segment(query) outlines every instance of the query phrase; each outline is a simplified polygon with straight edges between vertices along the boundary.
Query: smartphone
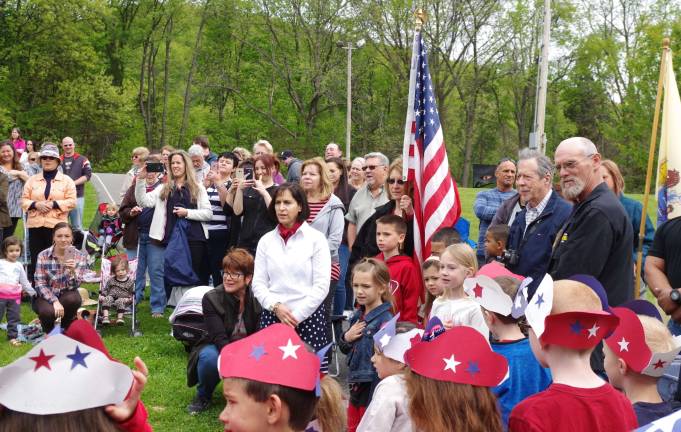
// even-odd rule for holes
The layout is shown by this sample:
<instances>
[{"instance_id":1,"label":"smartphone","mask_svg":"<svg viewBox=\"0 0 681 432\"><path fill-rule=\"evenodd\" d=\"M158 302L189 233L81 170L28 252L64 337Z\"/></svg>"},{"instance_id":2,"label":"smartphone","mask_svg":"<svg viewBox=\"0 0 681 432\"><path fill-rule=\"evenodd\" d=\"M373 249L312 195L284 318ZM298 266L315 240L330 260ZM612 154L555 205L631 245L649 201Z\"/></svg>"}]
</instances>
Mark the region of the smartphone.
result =
<instances>
[{"instance_id":1,"label":"smartphone","mask_svg":"<svg viewBox=\"0 0 681 432\"><path fill-rule=\"evenodd\" d=\"M210 164L210 170L216 173L218 172L218 163L216 162L214 162Z\"/></svg>"},{"instance_id":2,"label":"smartphone","mask_svg":"<svg viewBox=\"0 0 681 432\"><path fill-rule=\"evenodd\" d=\"M236 168L236 172L235 173L236 179L240 180L244 180L244 169L242 168Z\"/></svg>"},{"instance_id":3,"label":"smartphone","mask_svg":"<svg viewBox=\"0 0 681 432\"><path fill-rule=\"evenodd\" d=\"M147 172L163 173L164 171L164 164L161 162L150 162L146 163L146 168Z\"/></svg>"},{"instance_id":4,"label":"smartphone","mask_svg":"<svg viewBox=\"0 0 681 432\"><path fill-rule=\"evenodd\" d=\"M244 167L244 179L247 180L252 180L254 179L253 174L253 168L251 167Z\"/></svg>"},{"instance_id":5,"label":"smartphone","mask_svg":"<svg viewBox=\"0 0 681 432\"><path fill-rule=\"evenodd\" d=\"M76 252L76 248L74 246L70 246L64 250L64 261L72 260L75 259Z\"/></svg>"}]
</instances>

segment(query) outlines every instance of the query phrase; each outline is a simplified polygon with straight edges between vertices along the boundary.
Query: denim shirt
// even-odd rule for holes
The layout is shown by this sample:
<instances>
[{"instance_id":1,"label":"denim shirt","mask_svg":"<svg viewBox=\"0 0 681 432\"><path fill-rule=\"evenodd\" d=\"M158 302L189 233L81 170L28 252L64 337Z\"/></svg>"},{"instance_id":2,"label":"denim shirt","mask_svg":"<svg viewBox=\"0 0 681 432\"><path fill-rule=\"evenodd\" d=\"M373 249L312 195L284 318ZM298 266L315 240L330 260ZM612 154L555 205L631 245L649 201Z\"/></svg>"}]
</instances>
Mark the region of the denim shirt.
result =
<instances>
[{"instance_id":1,"label":"denim shirt","mask_svg":"<svg viewBox=\"0 0 681 432\"><path fill-rule=\"evenodd\" d=\"M374 350L374 343L373 336L383 325L393 317L391 310L392 306L390 302L385 302L364 316L364 320L366 324L361 337L353 342L349 343L344 340L344 335L339 342L339 348L343 353L347 355L347 361L349 369L348 382L369 382L378 381L378 375L371 361ZM350 327L359 321L363 312L363 308L359 308L353 314L350 319Z\"/></svg>"}]
</instances>

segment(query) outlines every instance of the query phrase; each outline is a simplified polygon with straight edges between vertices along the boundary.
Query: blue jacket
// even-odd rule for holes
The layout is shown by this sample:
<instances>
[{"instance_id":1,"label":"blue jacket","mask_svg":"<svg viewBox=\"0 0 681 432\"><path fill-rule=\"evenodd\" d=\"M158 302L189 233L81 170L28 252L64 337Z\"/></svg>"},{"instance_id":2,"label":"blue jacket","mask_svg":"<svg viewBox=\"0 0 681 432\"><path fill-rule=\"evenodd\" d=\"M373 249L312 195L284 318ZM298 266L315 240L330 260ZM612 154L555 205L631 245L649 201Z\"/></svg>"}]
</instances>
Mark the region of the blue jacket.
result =
<instances>
[{"instance_id":1,"label":"blue jacket","mask_svg":"<svg viewBox=\"0 0 681 432\"><path fill-rule=\"evenodd\" d=\"M349 370L348 375L348 382L369 382L378 381L378 375L371 361L374 351L374 343L373 336L383 325L393 317L393 315L390 310L392 306L390 302L386 302L362 317L363 312L363 308L357 309L350 318L350 327L362 318L366 323L366 326L362 333L362 337L350 343L346 342L343 335L339 342L339 348L343 353L347 355L347 361Z\"/></svg>"},{"instance_id":2,"label":"blue jacket","mask_svg":"<svg viewBox=\"0 0 681 432\"><path fill-rule=\"evenodd\" d=\"M620 194L619 199L632 224L634 233L633 254L633 262L636 263L637 257L638 234L639 232L643 205L639 202ZM643 264L644 264L649 250L653 243L655 230L649 217L646 214L646 219L642 251L643 253ZM641 271L642 273L644 268L642 264Z\"/></svg>"},{"instance_id":3,"label":"blue jacket","mask_svg":"<svg viewBox=\"0 0 681 432\"><path fill-rule=\"evenodd\" d=\"M508 265L509 270L526 277L533 277L533 282L528 286L529 294L533 294L544 275L548 270L552 253L552 248L556 235L570 215L572 210L572 205L565 201L554 190L541 214L525 229L525 222L526 208L518 213L511 227L507 244L507 249L517 250L519 257L518 264L514 266Z\"/></svg>"}]
</instances>

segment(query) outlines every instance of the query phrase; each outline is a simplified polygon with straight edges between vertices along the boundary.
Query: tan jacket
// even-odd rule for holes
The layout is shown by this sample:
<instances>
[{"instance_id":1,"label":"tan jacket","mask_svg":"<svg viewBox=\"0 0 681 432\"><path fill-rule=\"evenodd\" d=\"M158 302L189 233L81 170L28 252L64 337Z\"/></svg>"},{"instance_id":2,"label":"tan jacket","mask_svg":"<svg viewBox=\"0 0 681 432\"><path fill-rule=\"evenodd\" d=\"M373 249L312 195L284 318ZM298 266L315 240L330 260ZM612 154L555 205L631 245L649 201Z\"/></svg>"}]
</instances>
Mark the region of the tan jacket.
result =
<instances>
[{"instance_id":1,"label":"tan jacket","mask_svg":"<svg viewBox=\"0 0 681 432\"><path fill-rule=\"evenodd\" d=\"M60 209L54 208L44 214L34 209L29 210L29 208L34 202L46 200L44 195L47 182L41 173L31 176L25 183L22 195L22 209L28 214L27 225L28 228L32 228L43 227L52 228L58 223L67 221L69 211L76 207L76 188L72 179L59 171L52 182L48 201L56 201Z\"/></svg>"}]
</instances>

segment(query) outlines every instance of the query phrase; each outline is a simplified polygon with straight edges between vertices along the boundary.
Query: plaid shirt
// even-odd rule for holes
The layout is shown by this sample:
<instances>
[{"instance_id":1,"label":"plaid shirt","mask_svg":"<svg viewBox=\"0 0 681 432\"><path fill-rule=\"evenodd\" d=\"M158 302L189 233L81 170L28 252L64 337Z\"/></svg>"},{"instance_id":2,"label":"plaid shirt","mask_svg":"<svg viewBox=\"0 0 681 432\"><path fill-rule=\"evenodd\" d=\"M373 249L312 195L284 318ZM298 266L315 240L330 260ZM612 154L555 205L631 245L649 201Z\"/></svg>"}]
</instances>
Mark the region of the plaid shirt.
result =
<instances>
[{"instance_id":1,"label":"plaid shirt","mask_svg":"<svg viewBox=\"0 0 681 432\"><path fill-rule=\"evenodd\" d=\"M539 204L535 208L530 207L529 202L526 207L525 224L525 231L528 226L540 216L547 204L552 194L552 190L549 191Z\"/></svg>"},{"instance_id":2,"label":"plaid shirt","mask_svg":"<svg viewBox=\"0 0 681 432\"><path fill-rule=\"evenodd\" d=\"M87 269L87 254L77 250L74 257L76 263L75 274L71 275L59 261L53 252L53 246L43 251L37 257L36 267L34 275L34 286L39 295L50 303L54 303L58 298L62 290L74 290L78 288Z\"/></svg>"}]
</instances>

